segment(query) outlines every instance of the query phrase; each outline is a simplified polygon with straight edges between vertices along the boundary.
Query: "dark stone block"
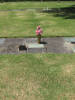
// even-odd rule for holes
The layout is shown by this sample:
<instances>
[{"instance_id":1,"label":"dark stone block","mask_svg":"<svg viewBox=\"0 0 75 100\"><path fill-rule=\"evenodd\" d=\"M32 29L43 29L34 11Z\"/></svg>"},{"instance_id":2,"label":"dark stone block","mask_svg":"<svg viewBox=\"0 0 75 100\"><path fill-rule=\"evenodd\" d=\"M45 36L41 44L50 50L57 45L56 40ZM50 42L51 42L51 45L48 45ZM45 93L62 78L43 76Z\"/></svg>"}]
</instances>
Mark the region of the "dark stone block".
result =
<instances>
[{"instance_id":1,"label":"dark stone block","mask_svg":"<svg viewBox=\"0 0 75 100\"><path fill-rule=\"evenodd\" d=\"M22 51L27 50L27 49L25 45L20 45L19 47L19 51Z\"/></svg>"}]
</instances>

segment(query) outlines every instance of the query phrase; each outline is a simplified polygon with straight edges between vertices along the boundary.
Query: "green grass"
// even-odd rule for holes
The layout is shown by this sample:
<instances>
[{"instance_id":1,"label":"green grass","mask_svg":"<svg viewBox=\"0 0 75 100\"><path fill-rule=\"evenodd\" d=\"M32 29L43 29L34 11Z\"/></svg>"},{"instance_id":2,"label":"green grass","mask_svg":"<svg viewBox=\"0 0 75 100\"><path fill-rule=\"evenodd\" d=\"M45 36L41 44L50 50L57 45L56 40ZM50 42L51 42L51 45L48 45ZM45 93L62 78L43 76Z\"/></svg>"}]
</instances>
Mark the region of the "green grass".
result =
<instances>
[{"instance_id":1,"label":"green grass","mask_svg":"<svg viewBox=\"0 0 75 100\"><path fill-rule=\"evenodd\" d=\"M54 8L67 7L71 6L69 5L74 5L75 3L75 2L71 1L65 2L67 1L63 2L64 1L60 2L41 2L43 3L39 2L9 2L5 3L7 2L3 3L0 3L0 10L13 9L18 9L31 8L46 8L44 7Z\"/></svg>"},{"instance_id":2,"label":"green grass","mask_svg":"<svg viewBox=\"0 0 75 100\"><path fill-rule=\"evenodd\" d=\"M66 55L58 54L60 55L52 54L32 54L25 54L23 55L0 55L0 100L31 100L51 100L74 100L75 98L75 55Z\"/></svg>"},{"instance_id":3,"label":"green grass","mask_svg":"<svg viewBox=\"0 0 75 100\"><path fill-rule=\"evenodd\" d=\"M38 11L34 9L27 9L24 11L11 11L3 12L5 11L0 11L0 37L26 37L30 36L35 37L35 32L37 25L40 25L43 29L43 36L47 37L50 36L75 36L75 28L74 30L75 24L75 19L71 17L73 17L75 16L74 12L73 15L71 12L68 16L68 14L63 16L63 15L58 14L58 17L57 15L56 17L57 13L41 13ZM48 6L50 8L57 8L70 7L75 4L75 2L59 2L61 3L55 2L46 2L42 3L38 2L16 2L18 3L11 2L13 3L7 2L9 3L0 3L0 10L12 9L16 9L33 8L37 7L39 8L43 7L44 8ZM67 18L65 17L70 17L70 18L65 19ZM62 11L61 14L63 13Z\"/></svg>"}]
</instances>

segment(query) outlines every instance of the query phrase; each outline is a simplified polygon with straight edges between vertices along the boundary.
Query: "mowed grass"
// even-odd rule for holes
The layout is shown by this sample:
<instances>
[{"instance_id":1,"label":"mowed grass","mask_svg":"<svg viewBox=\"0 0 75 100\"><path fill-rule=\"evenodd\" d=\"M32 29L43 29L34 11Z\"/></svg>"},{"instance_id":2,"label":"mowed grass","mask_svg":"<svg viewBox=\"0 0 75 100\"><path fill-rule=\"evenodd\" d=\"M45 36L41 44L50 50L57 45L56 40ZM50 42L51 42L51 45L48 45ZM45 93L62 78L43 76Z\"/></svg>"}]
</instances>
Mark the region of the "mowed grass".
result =
<instances>
[{"instance_id":1,"label":"mowed grass","mask_svg":"<svg viewBox=\"0 0 75 100\"><path fill-rule=\"evenodd\" d=\"M54 8L67 7L68 7L75 4L75 2L71 1L67 1L63 2L65 1L62 1L58 2L6 2L0 3L0 10L14 9L18 9L31 8L47 8L45 7Z\"/></svg>"},{"instance_id":2,"label":"mowed grass","mask_svg":"<svg viewBox=\"0 0 75 100\"><path fill-rule=\"evenodd\" d=\"M69 15L64 15L63 17L63 11L61 16L56 16L56 13L45 13L38 11L35 9L28 9L31 8L39 8L43 7L44 8L48 6L50 8L60 8L67 7L65 8L73 6L75 3L75 2L59 2L61 3L55 2L46 2L42 3L38 2L25 2L11 3L7 2L9 3L0 3L0 10L13 9L20 9L29 8L23 11L0 11L0 37L32 37L30 36L35 37L35 35L36 37L35 32L37 25L40 25L42 27L43 31L43 36L47 37L52 36L75 36L75 17L74 19L75 14L74 13ZM65 18L68 16L70 18Z\"/></svg>"},{"instance_id":3,"label":"mowed grass","mask_svg":"<svg viewBox=\"0 0 75 100\"><path fill-rule=\"evenodd\" d=\"M75 55L66 55L58 54L60 55L52 54L32 54L25 54L23 55L0 55L0 100L35 100L35 99L38 100L75 100Z\"/></svg>"}]
</instances>

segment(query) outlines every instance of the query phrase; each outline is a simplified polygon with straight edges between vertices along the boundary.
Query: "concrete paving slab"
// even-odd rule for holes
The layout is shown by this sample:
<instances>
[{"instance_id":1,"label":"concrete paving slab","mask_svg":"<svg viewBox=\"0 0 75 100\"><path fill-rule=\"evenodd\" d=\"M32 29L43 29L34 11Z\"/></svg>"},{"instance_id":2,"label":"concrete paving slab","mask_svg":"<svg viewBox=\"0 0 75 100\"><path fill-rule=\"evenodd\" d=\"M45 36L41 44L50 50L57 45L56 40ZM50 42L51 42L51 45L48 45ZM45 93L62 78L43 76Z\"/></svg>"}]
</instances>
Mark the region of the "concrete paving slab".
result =
<instances>
[{"instance_id":1,"label":"concrete paving slab","mask_svg":"<svg viewBox=\"0 0 75 100\"><path fill-rule=\"evenodd\" d=\"M26 50L19 50L19 48L21 45L25 45L25 43L33 44L32 45L32 47L30 44L30 49L28 53L41 53L42 50L40 49L44 47L45 48L47 48L47 50L44 49L43 51L46 53L73 53L73 50L70 48L69 50L67 47L66 48L67 44L66 45L65 47L65 43L64 37L50 37L48 38L42 38L41 40L41 44L40 45L36 45L37 43L37 38L4 38L4 40L1 40L0 47L0 54L14 54L27 53ZM39 47L41 48L38 48Z\"/></svg>"}]
</instances>

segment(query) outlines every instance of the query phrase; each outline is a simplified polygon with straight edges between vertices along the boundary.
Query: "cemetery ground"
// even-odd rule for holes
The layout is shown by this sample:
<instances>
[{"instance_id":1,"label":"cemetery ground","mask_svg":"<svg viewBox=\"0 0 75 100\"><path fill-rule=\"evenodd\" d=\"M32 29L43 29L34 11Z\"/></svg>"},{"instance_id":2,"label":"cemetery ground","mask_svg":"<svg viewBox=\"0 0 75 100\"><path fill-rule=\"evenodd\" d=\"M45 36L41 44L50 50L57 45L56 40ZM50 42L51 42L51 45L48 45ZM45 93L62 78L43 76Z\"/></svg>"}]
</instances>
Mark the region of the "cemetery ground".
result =
<instances>
[{"instance_id":1,"label":"cemetery ground","mask_svg":"<svg viewBox=\"0 0 75 100\"><path fill-rule=\"evenodd\" d=\"M75 100L75 55L73 54L53 54L25 54L21 55L0 55L0 99L3 100L31 100L51 100Z\"/></svg>"},{"instance_id":2,"label":"cemetery ground","mask_svg":"<svg viewBox=\"0 0 75 100\"><path fill-rule=\"evenodd\" d=\"M38 54L19 54L17 55L13 54L8 54L0 55L0 99L3 100L31 100L57 100L75 100L75 54L60 54L46 53L42 54L36 53ZM17 38L35 37L35 32L36 26L40 24L40 25L43 29L44 30L43 37L47 37L66 36L75 36L75 28L74 30L75 24L75 15L74 11L70 12L66 8L68 7L70 11L71 7L74 9L75 2L63 2L58 3L56 2L46 3L46 2L42 4L38 3L28 3L30 2L24 3L16 3L12 2L14 3L1 3L0 6L1 11L0 12L0 37L2 38L6 37L7 38ZM30 7L34 8L33 7L33 5L35 5L34 7L38 7L38 4L40 8L43 7L45 8L47 4L49 8L56 8L52 11L46 12L42 12L38 10L34 9L30 9L29 8ZM16 11L12 10L13 11L8 10L9 8L14 9L24 9L25 7L29 7L21 11L20 10ZM58 8L61 8L60 11L60 13L58 12ZM66 12L63 8L63 6L66 10ZM65 13L68 11L68 15ZM7 11L4 10L8 9L7 10ZM55 11L56 9L56 13Z\"/></svg>"}]
</instances>

